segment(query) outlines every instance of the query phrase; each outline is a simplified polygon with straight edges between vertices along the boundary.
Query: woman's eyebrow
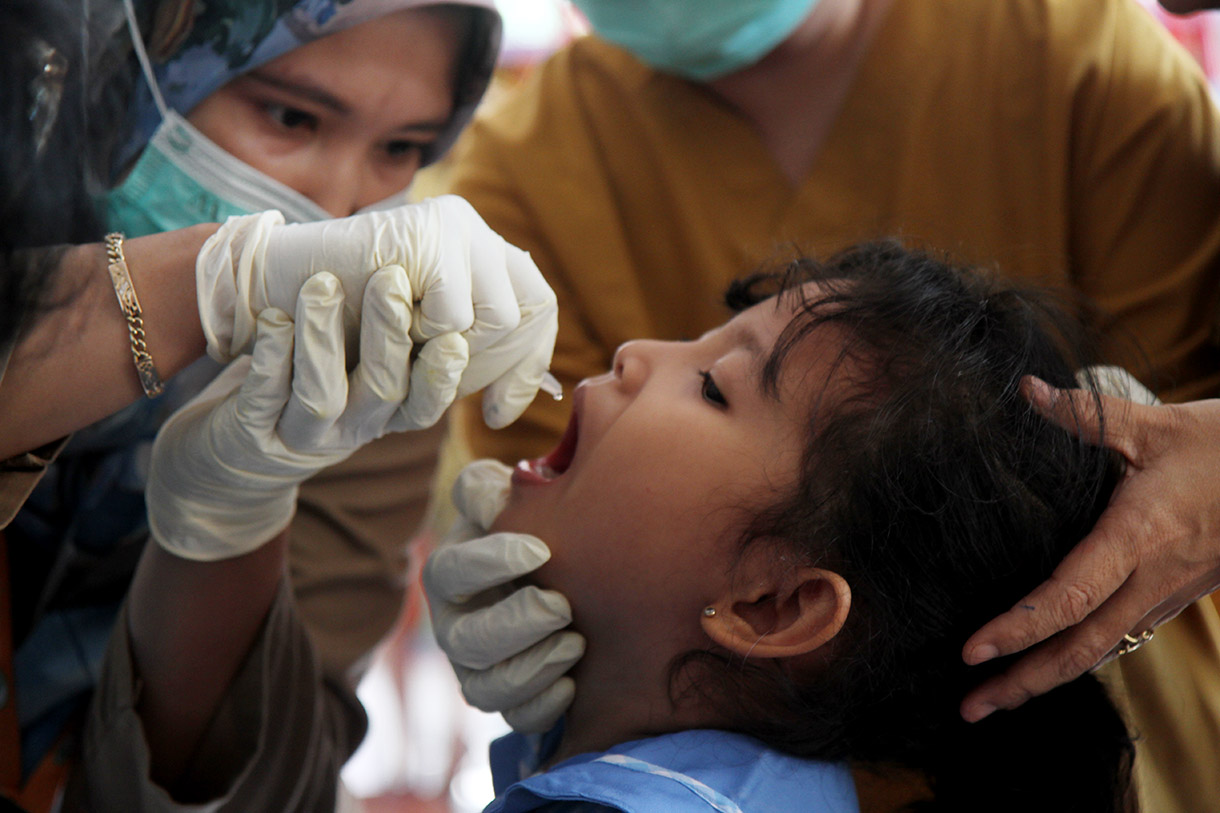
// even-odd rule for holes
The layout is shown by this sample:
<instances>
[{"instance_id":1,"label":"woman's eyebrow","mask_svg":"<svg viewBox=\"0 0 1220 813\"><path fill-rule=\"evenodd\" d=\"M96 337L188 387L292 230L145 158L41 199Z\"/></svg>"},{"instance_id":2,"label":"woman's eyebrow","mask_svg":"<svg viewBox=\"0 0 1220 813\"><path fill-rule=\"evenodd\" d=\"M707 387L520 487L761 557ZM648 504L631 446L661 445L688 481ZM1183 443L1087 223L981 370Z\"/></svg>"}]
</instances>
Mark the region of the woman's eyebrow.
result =
<instances>
[{"instance_id":1,"label":"woman's eyebrow","mask_svg":"<svg viewBox=\"0 0 1220 813\"><path fill-rule=\"evenodd\" d=\"M246 78L265 84L280 90L292 93L321 105L340 115L346 115L351 112L350 107L342 101L326 90L306 81L298 80L291 80L258 71L253 71L246 74Z\"/></svg>"},{"instance_id":2,"label":"woman's eyebrow","mask_svg":"<svg viewBox=\"0 0 1220 813\"><path fill-rule=\"evenodd\" d=\"M293 80L253 70L245 76L255 81L312 101L342 116L351 115L351 107L325 89L304 80ZM420 122L406 122L393 129L402 130L433 132L441 133L448 125L450 120L448 116L440 119Z\"/></svg>"}]
</instances>

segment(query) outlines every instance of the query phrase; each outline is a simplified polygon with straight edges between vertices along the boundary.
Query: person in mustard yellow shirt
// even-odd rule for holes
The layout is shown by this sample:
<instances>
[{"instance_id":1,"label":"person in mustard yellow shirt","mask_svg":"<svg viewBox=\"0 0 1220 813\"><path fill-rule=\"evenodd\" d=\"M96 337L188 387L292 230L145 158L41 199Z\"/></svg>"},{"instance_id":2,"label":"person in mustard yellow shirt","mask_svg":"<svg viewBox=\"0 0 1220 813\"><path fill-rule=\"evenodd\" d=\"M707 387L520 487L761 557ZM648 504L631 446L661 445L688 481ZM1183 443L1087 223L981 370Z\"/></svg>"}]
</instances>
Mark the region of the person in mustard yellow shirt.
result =
<instances>
[{"instance_id":1,"label":"person in mustard yellow shirt","mask_svg":"<svg viewBox=\"0 0 1220 813\"><path fill-rule=\"evenodd\" d=\"M830 0L790 2L630 4L577 0L596 32L560 52L474 123L457 152L451 191L465 196L506 239L529 250L560 297L560 332L552 369L566 386L606 368L617 345L636 336L692 340L724 317L719 295L729 280L793 245L819 255L881 234L948 251L961 262L996 266L1011 276L1068 289L1093 304L1079 306L1104 333L1106 361L1127 367L1170 403L1220 394L1220 350L1215 329L1220 293L1220 119L1198 67L1133 0L1063 3L1044 0ZM1103 670L1139 737L1138 780L1144 810L1220 810L1220 619L1208 601L1157 628L1155 640ZM457 422L472 454L514 461L544 453L562 432L569 404L538 401L514 427L493 433L478 425L474 409ZM1092 643L1105 654L1143 626L1115 627L1114 617Z\"/></svg>"}]
</instances>

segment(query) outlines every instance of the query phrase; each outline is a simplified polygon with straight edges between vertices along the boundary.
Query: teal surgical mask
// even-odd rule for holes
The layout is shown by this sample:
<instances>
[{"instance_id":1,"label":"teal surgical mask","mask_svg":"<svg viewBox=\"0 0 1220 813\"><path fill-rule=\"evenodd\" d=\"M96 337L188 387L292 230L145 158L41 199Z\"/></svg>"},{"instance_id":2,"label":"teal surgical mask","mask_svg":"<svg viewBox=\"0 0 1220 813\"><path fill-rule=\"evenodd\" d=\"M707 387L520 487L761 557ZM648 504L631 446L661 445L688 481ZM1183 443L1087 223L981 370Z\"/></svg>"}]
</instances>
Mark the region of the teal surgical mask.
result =
<instances>
[{"instance_id":1,"label":"teal surgical mask","mask_svg":"<svg viewBox=\"0 0 1220 813\"><path fill-rule=\"evenodd\" d=\"M289 223L328 219L330 215L310 199L250 166L218 146L175 112L166 110L162 122L125 179L105 196L104 205L108 227L134 237L210 222L221 222L228 217L277 208Z\"/></svg>"},{"instance_id":2,"label":"teal surgical mask","mask_svg":"<svg viewBox=\"0 0 1220 813\"><path fill-rule=\"evenodd\" d=\"M303 222L326 219L331 215L307 197L263 173L221 148L165 104L147 57L130 0L124 2L134 49L163 120L122 182L104 196L103 204L108 227L133 238L203 223L224 221L227 217L274 209L281 211L288 222Z\"/></svg>"},{"instance_id":3,"label":"teal surgical mask","mask_svg":"<svg viewBox=\"0 0 1220 813\"><path fill-rule=\"evenodd\" d=\"M655 69L699 81L715 79L754 64L788 37L807 16L818 0L572 0L601 37L624 48Z\"/></svg>"}]
</instances>

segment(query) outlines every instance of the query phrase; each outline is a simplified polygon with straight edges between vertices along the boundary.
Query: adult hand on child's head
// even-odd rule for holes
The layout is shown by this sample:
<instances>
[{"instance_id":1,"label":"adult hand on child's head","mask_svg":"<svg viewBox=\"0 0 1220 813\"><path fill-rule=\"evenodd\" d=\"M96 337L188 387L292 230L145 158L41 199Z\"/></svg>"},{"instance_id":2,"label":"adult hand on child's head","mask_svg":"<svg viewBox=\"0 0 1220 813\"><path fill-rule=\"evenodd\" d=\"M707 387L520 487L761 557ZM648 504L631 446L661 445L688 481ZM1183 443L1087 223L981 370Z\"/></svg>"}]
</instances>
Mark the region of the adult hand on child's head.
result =
<instances>
[{"instance_id":1,"label":"adult hand on child's head","mask_svg":"<svg viewBox=\"0 0 1220 813\"><path fill-rule=\"evenodd\" d=\"M424 566L423 579L438 644L450 659L468 702L482 710L500 712L513 728L524 732L542 732L552 727L573 700L575 685L565 674L584 654L584 638L574 631L562 629L571 623L571 609L562 594L533 586L515 587L510 582L542 566L551 556L544 542L531 535L505 532L487 535L487 530L504 507L510 483L511 469L496 460L478 460L465 467L454 486L454 500L461 516Z\"/></svg>"},{"instance_id":2,"label":"adult hand on child's head","mask_svg":"<svg viewBox=\"0 0 1220 813\"><path fill-rule=\"evenodd\" d=\"M1022 383L1023 392L1036 409L1048 419L1092 442L1100 440L1126 458L1126 471L1093 531L1062 561L1049 580L973 635L965 644L962 657L972 665L1037 646L1006 671L982 684L967 696L960 707L964 718L974 722L998 708L1008 709L1071 680L1117 655L1126 635L1138 643L1142 634L1175 617L1190 604L1220 587L1220 506L1215 485L1220 482L1220 399L1165 406L1136 384L1148 396L1129 401L1110 395L1100 395L1105 431L1099 433L1099 417L1092 396L1083 390L1058 391L1030 377ZM1104 372L1097 377L1104 392L1115 379Z\"/></svg>"},{"instance_id":3,"label":"adult hand on child's head","mask_svg":"<svg viewBox=\"0 0 1220 813\"><path fill-rule=\"evenodd\" d=\"M270 307L259 314L252 358L239 359L165 423L155 440L146 495L151 533L161 546L185 559L214 560L241 555L257 548L287 525L293 513L298 484L409 418L404 409L412 344L407 334L410 310L409 289L402 269L390 267L373 275L364 290L361 362L350 375L346 372L343 315L346 300L338 280L331 274L320 274L302 284L293 321L281 310Z\"/></svg>"},{"instance_id":4,"label":"adult hand on child's head","mask_svg":"<svg viewBox=\"0 0 1220 813\"><path fill-rule=\"evenodd\" d=\"M369 277L384 266L397 265L406 271L414 313L410 335L416 343L439 341L451 349L438 364L435 374L446 381L459 373L458 397L485 388L484 417L496 429L515 421L533 399L549 364L557 330L557 299L528 254L508 244L486 224L464 199L445 195L416 204L360 214L339 220L287 225L277 211L230 218L200 251L196 269L201 320L211 356L227 361L249 349L256 314L269 306L292 313L302 284L316 273L327 271L337 276L349 300L343 317L350 341L360 318L359 298ZM449 403L430 402L415 409L415 415L439 415ZM437 360L420 357L416 366L429 369ZM423 401L427 388L410 397ZM421 370L420 379L433 377Z\"/></svg>"}]
</instances>

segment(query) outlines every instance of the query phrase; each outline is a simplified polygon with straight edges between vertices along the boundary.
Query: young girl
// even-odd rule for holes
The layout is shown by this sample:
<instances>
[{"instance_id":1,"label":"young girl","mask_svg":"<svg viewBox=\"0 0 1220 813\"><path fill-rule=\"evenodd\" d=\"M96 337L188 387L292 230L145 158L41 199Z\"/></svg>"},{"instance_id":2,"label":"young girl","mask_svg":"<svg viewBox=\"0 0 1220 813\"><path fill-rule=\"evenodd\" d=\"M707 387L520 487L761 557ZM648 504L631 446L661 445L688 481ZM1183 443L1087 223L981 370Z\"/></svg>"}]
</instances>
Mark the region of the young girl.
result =
<instances>
[{"instance_id":1,"label":"young girl","mask_svg":"<svg viewBox=\"0 0 1220 813\"><path fill-rule=\"evenodd\" d=\"M692 342L636 341L618 348L612 370L577 387L568 431L549 456L519 463L495 529L531 533L547 541L553 556L531 579L570 598L574 627L587 638L587 653L573 671L578 690L561 728L538 740L512 734L492 747L498 797L487 811L562 810L689 811L858 810L850 769L914 772L926 782L926 810L1129 810L1132 746L1123 723L1098 682L1090 676L973 726L962 721L958 706L967 690L1006 664L966 668L959 654L968 635L1044 579L1102 511L1119 474L1116 458L1039 418L1019 391L1025 375L1071 388L1084 339L1043 299L885 242L851 250L824 264L798 259L781 275L757 275L733 286L726 297L738 316Z\"/></svg>"}]
</instances>

